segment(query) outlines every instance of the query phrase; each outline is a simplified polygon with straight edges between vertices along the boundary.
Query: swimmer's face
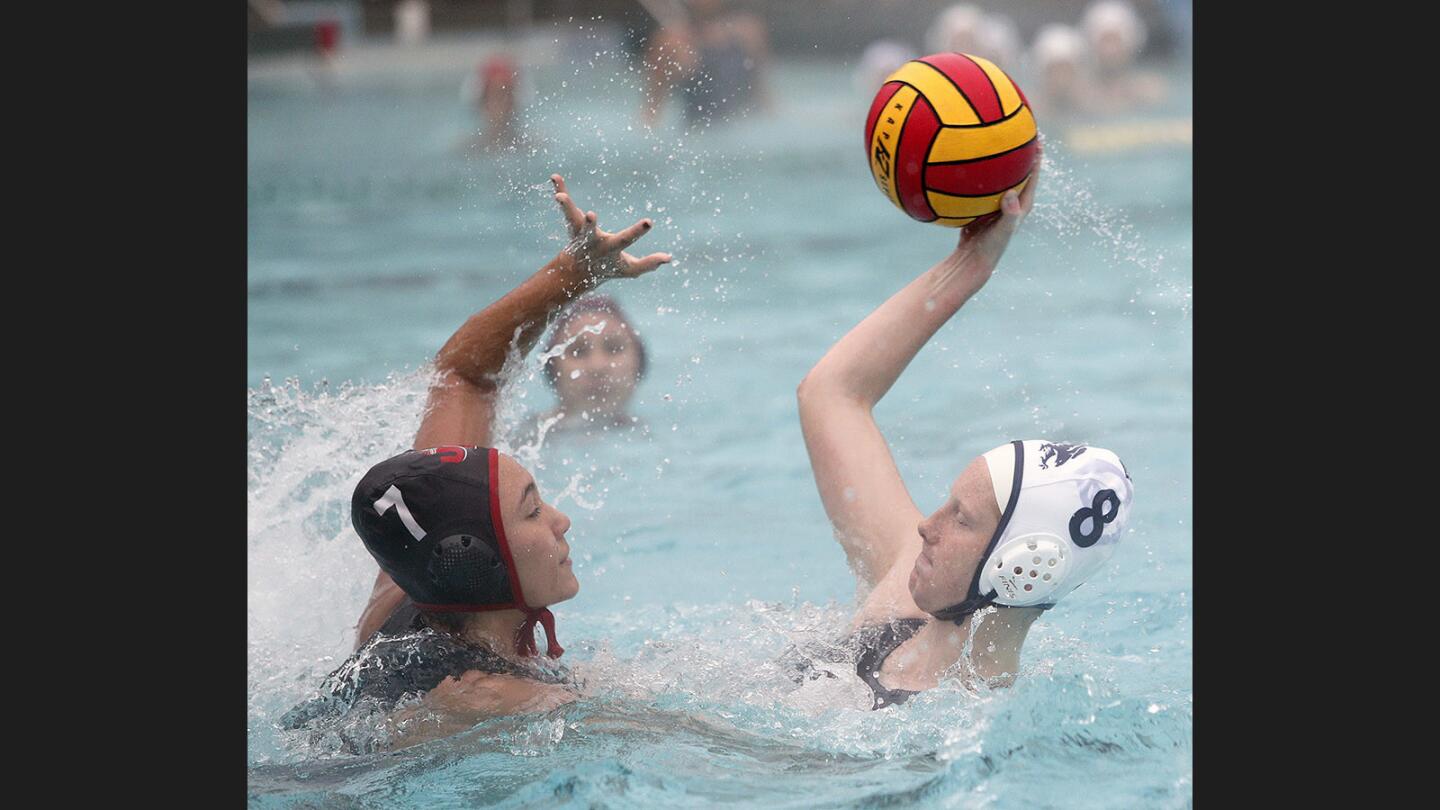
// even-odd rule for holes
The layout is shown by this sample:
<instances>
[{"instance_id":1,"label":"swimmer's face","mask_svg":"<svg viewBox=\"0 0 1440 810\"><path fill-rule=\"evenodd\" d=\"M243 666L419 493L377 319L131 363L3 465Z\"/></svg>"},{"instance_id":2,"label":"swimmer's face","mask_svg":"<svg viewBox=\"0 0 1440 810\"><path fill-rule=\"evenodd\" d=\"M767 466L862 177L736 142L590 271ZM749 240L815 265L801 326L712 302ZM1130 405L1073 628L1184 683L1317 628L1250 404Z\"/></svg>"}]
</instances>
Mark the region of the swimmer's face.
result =
<instances>
[{"instance_id":1,"label":"swimmer's face","mask_svg":"<svg viewBox=\"0 0 1440 810\"><path fill-rule=\"evenodd\" d=\"M578 594L579 584L572 570L569 545L564 535L572 524L566 515L542 500L532 475L508 455L501 453L499 457L499 495L503 527L526 601L532 607L548 606L571 598Z\"/></svg>"},{"instance_id":2,"label":"swimmer's face","mask_svg":"<svg viewBox=\"0 0 1440 810\"><path fill-rule=\"evenodd\" d=\"M589 312L572 318L566 325L560 339L561 344L570 341L564 353L555 359L556 372L555 387L562 409L569 413L621 414L637 387L640 368L640 351L637 340L629 325L610 312Z\"/></svg>"},{"instance_id":3,"label":"swimmer's face","mask_svg":"<svg viewBox=\"0 0 1440 810\"><path fill-rule=\"evenodd\" d=\"M928 612L940 610L963 601L990 539L1001 517L984 457L976 457L953 483L945 503L919 525L918 530L923 541L921 554L917 559L909 580L910 592L918 607Z\"/></svg>"}]
</instances>

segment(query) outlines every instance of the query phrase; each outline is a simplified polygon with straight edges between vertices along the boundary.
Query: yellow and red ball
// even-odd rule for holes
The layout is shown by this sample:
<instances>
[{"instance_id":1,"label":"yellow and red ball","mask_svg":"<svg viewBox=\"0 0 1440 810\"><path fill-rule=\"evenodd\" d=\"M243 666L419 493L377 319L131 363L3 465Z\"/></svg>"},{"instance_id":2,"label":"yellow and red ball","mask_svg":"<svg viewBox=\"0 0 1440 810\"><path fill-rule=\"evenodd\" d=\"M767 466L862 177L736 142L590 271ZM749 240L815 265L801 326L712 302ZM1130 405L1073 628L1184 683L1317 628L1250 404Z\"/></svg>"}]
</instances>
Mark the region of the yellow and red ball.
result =
<instances>
[{"instance_id":1,"label":"yellow and red ball","mask_svg":"<svg viewBox=\"0 0 1440 810\"><path fill-rule=\"evenodd\" d=\"M1037 125L1020 88L999 68L982 57L957 53L938 53L908 62L887 78L874 99L866 123L866 146L873 177L879 187L895 205L916 220L958 228L999 209L1001 196L1010 189L1023 190L1034 168L1039 148Z\"/></svg>"}]
</instances>

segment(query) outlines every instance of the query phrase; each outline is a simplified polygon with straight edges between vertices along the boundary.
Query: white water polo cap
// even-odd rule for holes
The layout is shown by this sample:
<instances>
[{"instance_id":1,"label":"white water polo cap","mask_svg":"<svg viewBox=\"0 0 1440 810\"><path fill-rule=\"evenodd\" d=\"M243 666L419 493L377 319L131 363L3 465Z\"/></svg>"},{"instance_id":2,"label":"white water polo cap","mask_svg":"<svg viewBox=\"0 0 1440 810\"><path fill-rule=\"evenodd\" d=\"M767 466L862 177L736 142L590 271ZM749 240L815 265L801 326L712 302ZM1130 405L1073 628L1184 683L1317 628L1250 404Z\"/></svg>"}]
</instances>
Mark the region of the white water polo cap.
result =
<instances>
[{"instance_id":1,"label":"white water polo cap","mask_svg":"<svg viewBox=\"0 0 1440 810\"><path fill-rule=\"evenodd\" d=\"M986 604L1051 607L1094 574L1111 557L1128 521L1133 493L1132 483L1118 455L1099 447L1041 440L1017 440L984 453L1001 517L964 602L935 613L938 618L958 621Z\"/></svg>"}]
</instances>

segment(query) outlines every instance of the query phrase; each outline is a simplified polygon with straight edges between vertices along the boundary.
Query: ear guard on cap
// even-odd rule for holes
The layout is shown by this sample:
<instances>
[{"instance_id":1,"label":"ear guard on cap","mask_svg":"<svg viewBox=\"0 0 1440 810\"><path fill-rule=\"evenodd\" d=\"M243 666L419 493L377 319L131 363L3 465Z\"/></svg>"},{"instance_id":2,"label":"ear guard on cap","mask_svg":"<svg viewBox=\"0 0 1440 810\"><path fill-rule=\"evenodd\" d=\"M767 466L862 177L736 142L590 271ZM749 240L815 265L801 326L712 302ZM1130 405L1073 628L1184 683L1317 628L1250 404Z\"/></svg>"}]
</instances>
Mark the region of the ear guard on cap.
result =
<instances>
[{"instance_id":1,"label":"ear guard on cap","mask_svg":"<svg viewBox=\"0 0 1440 810\"><path fill-rule=\"evenodd\" d=\"M1066 579L1071 568L1065 542L1058 536L1045 532L1035 532L1010 539L995 549L980 573L980 592L996 592L996 603L1011 606L1032 606L1046 603Z\"/></svg>"},{"instance_id":2,"label":"ear guard on cap","mask_svg":"<svg viewBox=\"0 0 1440 810\"><path fill-rule=\"evenodd\" d=\"M509 591L508 573L495 549L475 535L461 533L445 537L434 545L426 570L438 592L455 601L462 602L473 600L475 594L495 594Z\"/></svg>"}]
</instances>

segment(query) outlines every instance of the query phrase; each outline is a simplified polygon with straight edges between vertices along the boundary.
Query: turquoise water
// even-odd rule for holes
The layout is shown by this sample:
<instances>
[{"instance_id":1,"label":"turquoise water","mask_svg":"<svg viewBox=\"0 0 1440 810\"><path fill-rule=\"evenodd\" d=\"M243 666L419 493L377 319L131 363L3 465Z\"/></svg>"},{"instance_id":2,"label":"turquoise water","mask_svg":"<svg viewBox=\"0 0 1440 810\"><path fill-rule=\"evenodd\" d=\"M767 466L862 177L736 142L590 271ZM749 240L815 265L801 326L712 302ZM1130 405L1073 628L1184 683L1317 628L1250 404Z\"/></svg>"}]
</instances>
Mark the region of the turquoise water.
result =
<instances>
[{"instance_id":1,"label":"turquoise water","mask_svg":"<svg viewBox=\"0 0 1440 810\"><path fill-rule=\"evenodd\" d=\"M988 693L949 685L875 713L792 695L772 663L789 644L840 632L854 605L854 585L814 490L795 412L794 387L835 338L953 246L954 232L909 221L872 186L860 146L866 99L840 62L781 62L774 75L775 110L711 130L686 133L675 120L651 134L635 127L636 83L605 43L577 38L570 54L528 69L528 127L538 146L477 161L455 152L472 121L458 94L465 68L352 77L323 92L303 77L252 78L249 91L248 628L248 790L252 806L791 806L878 805L1037 807L1189 806L1192 797L1191 386L1191 153L1186 145L1083 155L1065 146L1071 123L1040 121L1051 160L1036 206L991 282L919 355L876 412L917 503L928 513L970 458L1012 437L1084 440L1117 450L1136 482L1132 531L1105 571L1035 625L1016 688ZM498 442L534 471L544 494L569 515L580 596L555 610L567 660L587 683L589 698L551 715L492 720L456 737L388 755L343 755L335 738L283 732L273 724L347 654L375 569L348 525L349 491L370 463L409 446L424 396L424 364L457 325L554 255L563 229L544 182L552 170L566 174L575 197L611 228L651 215L658 225L641 245L675 253L675 264L639 281L607 285L641 327L653 364L634 407L645 429L592 437L551 435L537 448L517 429L526 414L551 404L533 356L510 386ZM1189 78L1171 73L1173 103L1149 118L1189 116Z\"/></svg>"}]
</instances>

